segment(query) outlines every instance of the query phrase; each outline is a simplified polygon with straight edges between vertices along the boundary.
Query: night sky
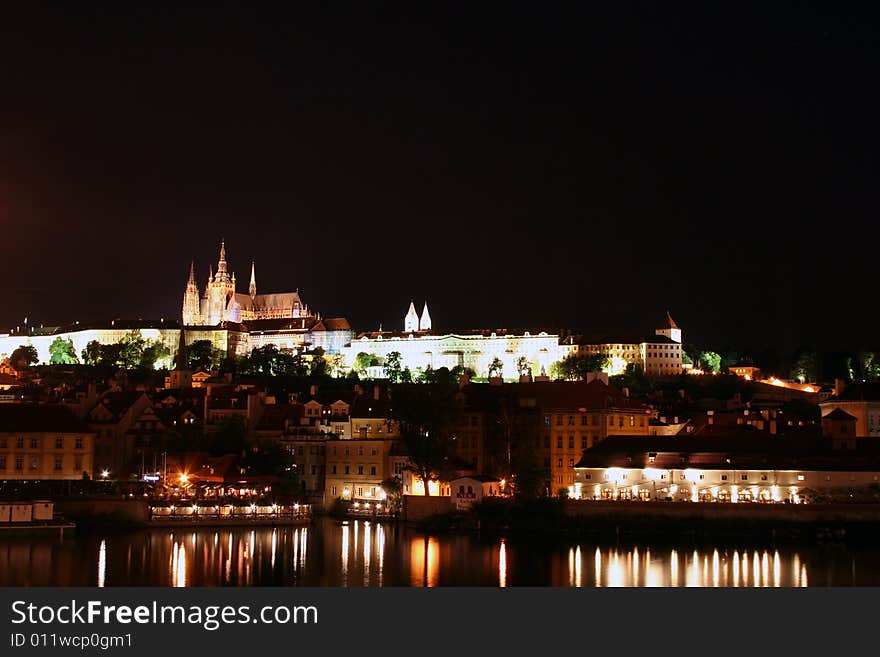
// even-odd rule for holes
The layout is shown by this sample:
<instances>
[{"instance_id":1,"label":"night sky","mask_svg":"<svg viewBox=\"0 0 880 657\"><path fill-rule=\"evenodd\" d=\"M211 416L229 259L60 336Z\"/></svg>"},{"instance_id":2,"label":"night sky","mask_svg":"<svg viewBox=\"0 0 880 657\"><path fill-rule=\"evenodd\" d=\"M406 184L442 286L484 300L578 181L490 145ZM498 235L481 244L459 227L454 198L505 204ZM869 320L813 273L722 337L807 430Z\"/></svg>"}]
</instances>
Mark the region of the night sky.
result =
<instances>
[{"instance_id":1,"label":"night sky","mask_svg":"<svg viewBox=\"0 0 880 657\"><path fill-rule=\"evenodd\" d=\"M878 20L860 9L793 3L791 7L598 3L553 8L533 2L476 7L478 3L328 4L323 11L209 4L190 10L121 3L115 14L69 6L27 14L6 11L0 29L0 220L3 230L1 327L105 318L178 318L191 258L203 287L223 236L242 292L247 290L250 259L256 259L259 292L298 290L324 316L347 316L356 330L400 328L410 299L429 302L435 327L564 327L592 334L650 330L669 308L688 341L705 346L791 350L805 343L828 349L877 345L877 284Z\"/></svg>"}]
</instances>

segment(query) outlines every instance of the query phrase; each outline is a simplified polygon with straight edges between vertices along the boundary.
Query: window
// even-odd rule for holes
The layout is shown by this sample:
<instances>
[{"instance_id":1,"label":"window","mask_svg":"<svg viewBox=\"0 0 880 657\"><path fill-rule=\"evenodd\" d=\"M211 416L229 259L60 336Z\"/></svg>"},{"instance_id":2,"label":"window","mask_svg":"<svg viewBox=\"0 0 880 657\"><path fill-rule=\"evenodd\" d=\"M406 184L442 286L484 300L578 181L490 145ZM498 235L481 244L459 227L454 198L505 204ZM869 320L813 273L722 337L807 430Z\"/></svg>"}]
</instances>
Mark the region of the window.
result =
<instances>
[{"instance_id":1,"label":"window","mask_svg":"<svg viewBox=\"0 0 880 657\"><path fill-rule=\"evenodd\" d=\"M311 473L312 475L316 475L317 473L316 469L316 465L312 464L314 465L311 465Z\"/></svg>"},{"instance_id":2,"label":"window","mask_svg":"<svg viewBox=\"0 0 880 657\"><path fill-rule=\"evenodd\" d=\"M331 489L331 494L332 496L336 496L337 492L337 488L336 486L332 486Z\"/></svg>"},{"instance_id":3,"label":"window","mask_svg":"<svg viewBox=\"0 0 880 657\"><path fill-rule=\"evenodd\" d=\"M591 480L592 476L590 473L586 473L584 476L585 479L587 480Z\"/></svg>"},{"instance_id":4,"label":"window","mask_svg":"<svg viewBox=\"0 0 880 657\"><path fill-rule=\"evenodd\" d=\"M32 449L38 449L39 447L39 440L36 438L31 438L30 443L31 450Z\"/></svg>"},{"instance_id":5,"label":"window","mask_svg":"<svg viewBox=\"0 0 880 657\"><path fill-rule=\"evenodd\" d=\"M563 447L563 437L561 436L557 436L557 442L556 440L557 445L557 449L562 449Z\"/></svg>"},{"instance_id":6,"label":"window","mask_svg":"<svg viewBox=\"0 0 880 657\"><path fill-rule=\"evenodd\" d=\"M82 470L82 456L77 455L75 457L74 470L78 472Z\"/></svg>"},{"instance_id":7,"label":"window","mask_svg":"<svg viewBox=\"0 0 880 657\"><path fill-rule=\"evenodd\" d=\"M331 466L331 474L335 475L336 473L337 475L337 467L335 464Z\"/></svg>"},{"instance_id":8,"label":"window","mask_svg":"<svg viewBox=\"0 0 880 657\"><path fill-rule=\"evenodd\" d=\"M724 474L725 475L721 475L721 480L723 481L727 481L728 479L728 475Z\"/></svg>"},{"instance_id":9,"label":"window","mask_svg":"<svg viewBox=\"0 0 880 657\"><path fill-rule=\"evenodd\" d=\"M586 436L582 436L581 439L581 449L586 449L587 447L587 440Z\"/></svg>"},{"instance_id":10,"label":"window","mask_svg":"<svg viewBox=\"0 0 880 657\"><path fill-rule=\"evenodd\" d=\"M587 417L586 415L582 415L580 419L581 419L581 423L580 421L581 426L586 426L587 424Z\"/></svg>"},{"instance_id":11,"label":"window","mask_svg":"<svg viewBox=\"0 0 880 657\"><path fill-rule=\"evenodd\" d=\"M350 451L348 447L345 447L344 452L344 456L348 456L350 455Z\"/></svg>"},{"instance_id":12,"label":"window","mask_svg":"<svg viewBox=\"0 0 880 657\"><path fill-rule=\"evenodd\" d=\"M557 461L557 467L561 468L563 466L563 462L562 458L558 458Z\"/></svg>"},{"instance_id":13,"label":"window","mask_svg":"<svg viewBox=\"0 0 880 657\"><path fill-rule=\"evenodd\" d=\"M358 496L361 497L363 496L363 489L362 487L358 487L357 491Z\"/></svg>"},{"instance_id":14,"label":"window","mask_svg":"<svg viewBox=\"0 0 880 657\"><path fill-rule=\"evenodd\" d=\"M549 415L545 415L543 418L543 422L544 426L550 426L551 424L550 417Z\"/></svg>"},{"instance_id":15,"label":"window","mask_svg":"<svg viewBox=\"0 0 880 657\"><path fill-rule=\"evenodd\" d=\"M358 475L363 475L364 473L364 466L362 465L358 465Z\"/></svg>"},{"instance_id":16,"label":"window","mask_svg":"<svg viewBox=\"0 0 880 657\"><path fill-rule=\"evenodd\" d=\"M570 426L574 426L575 422L574 421L574 416L568 416L568 425Z\"/></svg>"},{"instance_id":17,"label":"window","mask_svg":"<svg viewBox=\"0 0 880 657\"><path fill-rule=\"evenodd\" d=\"M63 438L56 438L55 443L55 448L58 449L63 449Z\"/></svg>"},{"instance_id":18,"label":"window","mask_svg":"<svg viewBox=\"0 0 880 657\"><path fill-rule=\"evenodd\" d=\"M761 476L761 480L763 481L767 481L768 480L768 476L766 474L762 474Z\"/></svg>"},{"instance_id":19,"label":"window","mask_svg":"<svg viewBox=\"0 0 880 657\"><path fill-rule=\"evenodd\" d=\"M803 481L805 480L805 476L802 474L798 474L797 476L797 480L799 481Z\"/></svg>"},{"instance_id":20,"label":"window","mask_svg":"<svg viewBox=\"0 0 880 657\"><path fill-rule=\"evenodd\" d=\"M15 471L19 471L23 470L23 456L16 456L15 459Z\"/></svg>"},{"instance_id":21,"label":"window","mask_svg":"<svg viewBox=\"0 0 880 657\"><path fill-rule=\"evenodd\" d=\"M573 458L569 458L568 463L568 465L570 468L574 467L574 460Z\"/></svg>"},{"instance_id":22,"label":"window","mask_svg":"<svg viewBox=\"0 0 880 657\"><path fill-rule=\"evenodd\" d=\"M629 418L629 425L630 427L634 427L635 425L635 417L632 415L630 415Z\"/></svg>"},{"instance_id":23,"label":"window","mask_svg":"<svg viewBox=\"0 0 880 657\"><path fill-rule=\"evenodd\" d=\"M0 471L5 471L7 466L7 458L5 455L1 455L3 456L0 456Z\"/></svg>"},{"instance_id":24,"label":"window","mask_svg":"<svg viewBox=\"0 0 880 657\"><path fill-rule=\"evenodd\" d=\"M62 469L62 457L60 456L55 456L54 459L54 471L61 471Z\"/></svg>"},{"instance_id":25,"label":"window","mask_svg":"<svg viewBox=\"0 0 880 657\"><path fill-rule=\"evenodd\" d=\"M344 468L344 474L350 474L350 467L349 465L345 465Z\"/></svg>"},{"instance_id":26,"label":"window","mask_svg":"<svg viewBox=\"0 0 880 657\"><path fill-rule=\"evenodd\" d=\"M37 470L38 466L38 460L36 456L31 456L29 462L29 469L32 470Z\"/></svg>"},{"instance_id":27,"label":"window","mask_svg":"<svg viewBox=\"0 0 880 657\"><path fill-rule=\"evenodd\" d=\"M16 448L23 449L24 447L24 438L19 436L16 440Z\"/></svg>"},{"instance_id":28,"label":"window","mask_svg":"<svg viewBox=\"0 0 880 657\"><path fill-rule=\"evenodd\" d=\"M378 452L377 453L377 448L373 447L372 449L371 447L371 456L376 456Z\"/></svg>"},{"instance_id":29,"label":"window","mask_svg":"<svg viewBox=\"0 0 880 657\"><path fill-rule=\"evenodd\" d=\"M370 469L370 474L374 476L376 475L376 466L371 466Z\"/></svg>"},{"instance_id":30,"label":"window","mask_svg":"<svg viewBox=\"0 0 880 657\"><path fill-rule=\"evenodd\" d=\"M575 448L574 447L574 441L575 439L573 435L569 436L568 444L568 448L571 449Z\"/></svg>"},{"instance_id":31,"label":"window","mask_svg":"<svg viewBox=\"0 0 880 657\"><path fill-rule=\"evenodd\" d=\"M561 426L563 422L563 418L562 415L557 415L556 418L556 422L557 426Z\"/></svg>"},{"instance_id":32,"label":"window","mask_svg":"<svg viewBox=\"0 0 880 657\"><path fill-rule=\"evenodd\" d=\"M358 454L359 456L363 456L364 454L364 448L363 446L359 446L358 449Z\"/></svg>"},{"instance_id":33,"label":"window","mask_svg":"<svg viewBox=\"0 0 880 657\"><path fill-rule=\"evenodd\" d=\"M741 476L741 480L746 481L748 480L748 474L742 474Z\"/></svg>"}]
</instances>

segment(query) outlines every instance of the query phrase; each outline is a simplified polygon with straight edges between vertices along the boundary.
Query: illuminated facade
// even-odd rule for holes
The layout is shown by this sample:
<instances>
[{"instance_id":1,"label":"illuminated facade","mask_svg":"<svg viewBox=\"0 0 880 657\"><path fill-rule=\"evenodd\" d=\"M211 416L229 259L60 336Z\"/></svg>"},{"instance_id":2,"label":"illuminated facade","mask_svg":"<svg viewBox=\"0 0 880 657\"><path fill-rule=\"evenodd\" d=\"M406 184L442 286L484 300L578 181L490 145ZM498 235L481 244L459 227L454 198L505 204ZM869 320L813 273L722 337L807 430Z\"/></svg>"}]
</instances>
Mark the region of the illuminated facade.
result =
<instances>
[{"instance_id":1,"label":"illuminated facade","mask_svg":"<svg viewBox=\"0 0 880 657\"><path fill-rule=\"evenodd\" d=\"M60 405L43 405L9 404L0 406L0 480L81 480L84 474L94 477L95 432L75 417L69 409Z\"/></svg>"},{"instance_id":2,"label":"illuminated facade","mask_svg":"<svg viewBox=\"0 0 880 657\"><path fill-rule=\"evenodd\" d=\"M591 338L584 336L569 336L563 339L560 350L563 358L569 355L589 355L600 354L608 358L607 373L611 375L622 374L629 364L641 366L646 374L657 376L678 374L683 371L682 331L668 313L661 327L656 329L653 336L630 338Z\"/></svg>"},{"instance_id":3,"label":"illuminated facade","mask_svg":"<svg viewBox=\"0 0 880 657\"><path fill-rule=\"evenodd\" d=\"M568 490L569 496L578 499L669 500L691 502L751 502L802 503L805 497L866 488L880 483L880 453L876 450L833 449L829 441L787 439L754 430L751 437L653 437L621 436L610 438L598 447L587 451L575 466L575 482Z\"/></svg>"},{"instance_id":4,"label":"illuminated facade","mask_svg":"<svg viewBox=\"0 0 880 657\"><path fill-rule=\"evenodd\" d=\"M470 330L458 332L442 333L433 331L426 303L420 318L412 302L404 320L404 331L382 331L361 333L343 350L345 365L350 368L355 365L357 354L366 353L383 360L392 352L400 353L401 367L408 368L415 375L418 370L461 367L472 368L478 377L487 377L490 364L497 358L502 364L502 375L508 379L518 379L517 360L524 356L535 375L548 370L551 364L560 359L559 334L545 331L532 332L502 329L490 330Z\"/></svg>"},{"instance_id":5,"label":"illuminated facade","mask_svg":"<svg viewBox=\"0 0 880 657\"><path fill-rule=\"evenodd\" d=\"M223 322L239 323L265 319L287 319L312 317L308 308L302 301L298 291L293 292L266 294L257 294L255 266L252 262L248 293L237 293L235 273L229 274L224 242L222 242L216 272L210 270L204 292L200 294L195 278L194 266L191 265L190 273L183 297L182 312L182 321L184 326L215 326Z\"/></svg>"}]
</instances>

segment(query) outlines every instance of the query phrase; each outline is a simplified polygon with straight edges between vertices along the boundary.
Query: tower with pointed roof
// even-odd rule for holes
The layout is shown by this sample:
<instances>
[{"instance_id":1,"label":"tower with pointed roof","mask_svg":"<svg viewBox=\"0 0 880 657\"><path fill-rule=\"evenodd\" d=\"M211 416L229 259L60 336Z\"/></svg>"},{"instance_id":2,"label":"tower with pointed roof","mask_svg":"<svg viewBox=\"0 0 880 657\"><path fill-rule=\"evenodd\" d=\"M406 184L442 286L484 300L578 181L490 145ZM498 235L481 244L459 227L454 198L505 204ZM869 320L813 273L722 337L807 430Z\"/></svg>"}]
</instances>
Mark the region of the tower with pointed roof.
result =
<instances>
[{"instance_id":1,"label":"tower with pointed roof","mask_svg":"<svg viewBox=\"0 0 880 657\"><path fill-rule=\"evenodd\" d=\"M665 319L661 327L655 330L655 334L665 336L678 343L682 343L682 331L672 318L668 310L667 310Z\"/></svg>"},{"instance_id":2,"label":"tower with pointed roof","mask_svg":"<svg viewBox=\"0 0 880 657\"><path fill-rule=\"evenodd\" d=\"M428 309L427 303L425 301L422 314L419 320L419 331L427 331L431 330L431 318Z\"/></svg>"},{"instance_id":3,"label":"tower with pointed roof","mask_svg":"<svg viewBox=\"0 0 880 657\"><path fill-rule=\"evenodd\" d=\"M254 261L252 261L252 268L250 281L249 288L249 295L253 302L253 300L256 295L255 265Z\"/></svg>"},{"instance_id":4,"label":"tower with pointed roof","mask_svg":"<svg viewBox=\"0 0 880 657\"><path fill-rule=\"evenodd\" d=\"M197 325L201 324L200 315L200 297L198 287L195 280L194 263L191 263L189 278L187 284L183 298L182 313L182 321L183 325Z\"/></svg>"},{"instance_id":5,"label":"tower with pointed roof","mask_svg":"<svg viewBox=\"0 0 880 657\"><path fill-rule=\"evenodd\" d=\"M225 240L221 240L221 246L216 273L209 277L209 282L206 289L207 311L201 319L203 324L210 325L216 325L228 319L227 314L227 308L230 298L235 294L235 285L234 276L230 276L226 259Z\"/></svg>"},{"instance_id":6,"label":"tower with pointed roof","mask_svg":"<svg viewBox=\"0 0 880 657\"><path fill-rule=\"evenodd\" d=\"M409 308L404 320L404 332L415 332L419 331L419 317L415 309L413 301L411 301Z\"/></svg>"}]
</instances>

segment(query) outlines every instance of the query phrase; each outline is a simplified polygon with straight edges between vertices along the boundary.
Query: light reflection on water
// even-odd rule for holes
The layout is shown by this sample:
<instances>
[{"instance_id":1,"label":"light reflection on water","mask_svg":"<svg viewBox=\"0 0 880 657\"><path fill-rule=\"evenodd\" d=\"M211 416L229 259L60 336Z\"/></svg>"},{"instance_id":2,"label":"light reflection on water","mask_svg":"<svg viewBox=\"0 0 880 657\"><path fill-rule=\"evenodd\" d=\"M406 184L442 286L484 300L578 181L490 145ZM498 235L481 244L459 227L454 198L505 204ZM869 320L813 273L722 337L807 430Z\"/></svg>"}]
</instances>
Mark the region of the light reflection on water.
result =
<instances>
[{"instance_id":1,"label":"light reflection on water","mask_svg":"<svg viewBox=\"0 0 880 657\"><path fill-rule=\"evenodd\" d=\"M880 586L880 550L873 548L746 548L717 545L706 547L666 547L657 545L609 546L571 540L493 539L467 535L426 535L403 527L360 520L338 521L326 518L309 527L281 527L156 530L56 538L22 538L0 542L0 586L260 586L416 586L719 587Z\"/></svg>"}]
</instances>

